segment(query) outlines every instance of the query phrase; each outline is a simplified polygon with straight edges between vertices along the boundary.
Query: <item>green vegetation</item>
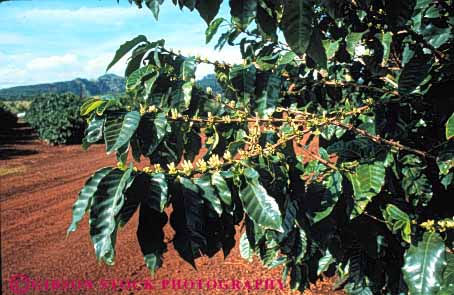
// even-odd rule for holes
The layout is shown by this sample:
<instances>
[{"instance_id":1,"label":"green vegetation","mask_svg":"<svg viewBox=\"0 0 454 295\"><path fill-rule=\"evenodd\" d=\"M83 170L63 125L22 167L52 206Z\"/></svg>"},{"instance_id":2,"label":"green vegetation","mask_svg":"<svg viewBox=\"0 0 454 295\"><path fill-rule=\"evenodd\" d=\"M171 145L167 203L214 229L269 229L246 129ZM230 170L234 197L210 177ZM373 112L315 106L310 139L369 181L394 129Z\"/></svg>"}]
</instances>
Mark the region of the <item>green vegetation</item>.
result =
<instances>
[{"instance_id":1,"label":"green vegetation","mask_svg":"<svg viewBox=\"0 0 454 295\"><path fill-rule=\"evenodd\" d=\"M16 124L18 119L14 113L10 110L6 104L0 102L0 129L9 129L13 128Z\"/></svg>"},{"instance_id":2,"label":"green vegetation","mask_svg":"<svg viewBox=\"0 0 454 295\"><path fill-rule=\"evenodd\" d=\"M114 95L124 93L124 78L111 74L107 74L100 77L96 80L89 80L80 78L70 81L24 86L20 86L2 89L0 89L0 99L5 100L28 100L32 97L49 93L58 94L68 93L69 92L79 96L87 97L97 95Z\"/></svg>"},{"instance_id":3,"label":"green vegetation","mask_svg":"<svg viewBox=\"0 0 454 295\"><path fill-rule=\"evenodd\" d=\"M63 94L48 94L35 97L31 103L30 107L26 114L25 119L37 132L40 138L50 144L62 144L81 143L84 134L85 122L80 116L79 109L83 102L82 98L70 93Z\"/></svg>"},{"instance_id":4,"label":"green vegetation","mask_svg":"<svg viewBox=\"0 0 454 295\"><path fill-rule=\"evenodd\" d=\"M138 210L139 217L137 236L147 267L154 273L160 266L167 246L162 228L169 222L175 231L172 244L183 259L195 267L197 258L203 255L211 257L222 250L226 257L235 244L235 226L243 222L244 228L239 245L242 256L249 260L254 254L269 268L283 265L283 281L289 279L291 288L303 291L323 275L337 274L336 288L342 288L349 294L396 294L431 295L454 294L453 211L449 203L454 187L454 93L450 90L454 82L453 1L416 1L229 0L231 19L216 18L221 1L172 1L181 8L196 10L207 23L206 38L208 42L218 35L216 49L228 44L238 46L243 58L243 64L233 64L192 56L184 56L166 48L164 40L150 41L142 35L121 45L109 67L129 53L130 57L126 72L126 100L91 99L82 106L81 113L90 120L84 141L85 146L103 139L108 153L117 154L118 166L101 168L88 179L73 207L73 218L67 233L73 232L87 211L89 216L90 234L98 261L114 264L117 233ZM194 82L197 64L213 64L221 92L215 94ZM136 5L148 7L157 18L162 0L135 0ZM147 159L151 165L141 170L134 167L128 151L136 161ZM318 149L310 142L319 138ZM202 158L194 162L195 157L203 150ZM170 218L164 209L170 206ZM277 39L281 32L286 41Z\"/></svg>"}]
</instances>

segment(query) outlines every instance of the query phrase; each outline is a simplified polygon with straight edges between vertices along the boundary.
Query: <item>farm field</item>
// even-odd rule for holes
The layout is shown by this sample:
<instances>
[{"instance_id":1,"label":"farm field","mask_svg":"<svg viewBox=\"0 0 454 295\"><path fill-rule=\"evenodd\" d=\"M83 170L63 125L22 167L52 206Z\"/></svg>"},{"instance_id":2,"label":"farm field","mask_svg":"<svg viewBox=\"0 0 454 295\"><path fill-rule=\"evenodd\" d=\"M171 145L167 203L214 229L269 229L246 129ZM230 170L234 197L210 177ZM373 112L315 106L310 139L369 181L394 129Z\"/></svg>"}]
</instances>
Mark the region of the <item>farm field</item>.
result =
<instances>
[{"instance_id":1,"label":"farm field","mask_svg":"<svg viewBox=\"0 0 454 295\"><path fill-rule=\"evenodd\" d=\"M8 279L15 274L23 274L34 280L83 280L95 282L95 290L83 289L63 294L199 294L200 290L184 290L160 289L163 280L197 280L201 279L254 281L258 279L281 279L281 269L268 270L257 261L249 263L239 256L238 243L226 260L219 254L212 259L204 258L197 260L198 271L193 270L189 265L181 259L170 244L164 259L164 264L153 279L145 266L135 234L138 221L137 215L120 231L118 240L116 265L112 267L97 263L88 233L88 222L86 218L81 222L80 229L66 238L66 231L71 219L71 208L77 194L84 182L93 171L104 166L112 166L116 164L115 156L105 157L104 145L94 145L86 153L77 145L55 147L47 145L37 140L27 126L22 125L7 134L2 133L0 139L0 178L2 294L14 294L10 289ZM100 289L98 284L102 280L135 281L152 280L155 290L121 287ZM332 281L327 280L312 287L312 292L307 291L303 294L345 294L331 291ZM202 294L265 294L264 290L205 290ZM299 294L290 291L288 287L280 291L276 286L273 290L267 290L266 294ZM173 230L167 224L165 231L166 241L172 238ZM50 290L39 294L62 294L64 293ZM25 294L39 293L31 290Z\"/></svg>"}]
</instances>

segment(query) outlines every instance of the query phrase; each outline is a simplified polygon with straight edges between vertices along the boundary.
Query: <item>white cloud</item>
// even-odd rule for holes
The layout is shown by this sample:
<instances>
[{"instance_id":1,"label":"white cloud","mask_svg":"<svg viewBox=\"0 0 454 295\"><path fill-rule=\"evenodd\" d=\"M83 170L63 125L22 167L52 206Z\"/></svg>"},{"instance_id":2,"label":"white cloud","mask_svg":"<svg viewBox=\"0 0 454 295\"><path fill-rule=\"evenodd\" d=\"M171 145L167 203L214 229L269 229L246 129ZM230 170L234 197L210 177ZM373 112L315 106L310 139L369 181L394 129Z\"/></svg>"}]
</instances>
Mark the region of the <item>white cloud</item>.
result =
<instances>
[{"instance_id":1,"label":"white cloud","mask_svg":"<svg viewBox=\"0 0 454 295\"><path fill-rule=\"evenodd\" d=\"M88 52L67 52L60 55L40 56L36 56L30 53L8 55L0 52L0 88L22 85L27 85L60 81L71 80L78 77L90 79L94 79L104 74L107 66L113 58L114 50L104 51L95 50L91 54ZM220 51L216 51L207 47L195 47L193 48L184 48L180 51L187 56L194 55L198 55L211 61L224 61L230 63L241 63L241 56L237 49L229 46ZM196 78L200 79L208 74L213 73L213 66L208 64L199 64L196 73ZM119 75L123 75L126 64L127 57L123 57L109 72Z\"/></svg>"},{"instance_id":2,"label":"white cloud","mask_svg":"<svg viewBox=\"0 0 454 295\"><path fill-rule=\"evenodd\" d=\"M111 7L107 8L99 7L83 7L76 9L47 9L37 8L28 10L18 14L18 18L26 19L27 21L62 22L66 23L83 22L101 24L121 24L128 19L143 15L151 15L144 9L138 9L132 6L130 7Z\"/></svg>"},{"instance_id":3,"label":"white cloud","mask_svg":"<svg viewBox=\"0 0 454 295\"><path fill-rule=\"evenodd\" d=\"M75 54L68 53L61 56L56 56L40 57L32 59L25 67L29 70L45 70L59 68L69 66L73 66L77 64L78 58Z\"/></svg>"}]
</instances>

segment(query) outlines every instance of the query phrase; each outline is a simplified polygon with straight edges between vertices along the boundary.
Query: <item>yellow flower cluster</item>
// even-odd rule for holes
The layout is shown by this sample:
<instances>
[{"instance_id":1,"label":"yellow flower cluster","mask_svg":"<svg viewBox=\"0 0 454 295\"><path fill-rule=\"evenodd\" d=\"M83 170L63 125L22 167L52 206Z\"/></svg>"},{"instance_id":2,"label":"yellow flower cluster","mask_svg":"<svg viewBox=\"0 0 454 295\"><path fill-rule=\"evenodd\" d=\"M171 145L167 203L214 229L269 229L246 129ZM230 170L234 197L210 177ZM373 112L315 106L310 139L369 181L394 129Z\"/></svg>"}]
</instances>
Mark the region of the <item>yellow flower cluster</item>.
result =
<instances>
[{"instance_id":1,"label":"yellow flower cluster","mask_svg":"<svg viewBox=\"0 0 454 295\"><path fill-rule=\"evenodd\" d=\"M420 224L421 227L430 232L434 232L436 231L440 232L444 232L451 229L454 229L454 217L451 219L445 219L437 221L432 220L428 220Z\"/></svg>"}]
</instances>

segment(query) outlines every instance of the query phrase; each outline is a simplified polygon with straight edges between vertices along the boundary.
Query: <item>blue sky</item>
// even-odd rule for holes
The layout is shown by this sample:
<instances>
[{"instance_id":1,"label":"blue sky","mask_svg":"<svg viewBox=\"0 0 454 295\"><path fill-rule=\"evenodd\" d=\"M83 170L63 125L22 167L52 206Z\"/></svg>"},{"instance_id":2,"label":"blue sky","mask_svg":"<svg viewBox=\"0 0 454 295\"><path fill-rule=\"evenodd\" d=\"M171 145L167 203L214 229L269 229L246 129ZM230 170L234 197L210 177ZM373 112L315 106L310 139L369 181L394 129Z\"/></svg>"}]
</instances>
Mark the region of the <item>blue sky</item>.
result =
<instances>
[{"instance_id":1,"label":"blue sky","mask_svg":"<svg viewBox=\"0 0 454 295\"><path fill-rule=\"evenodd\" d=\"M80 77L93 79L105 73L105 69L120 44L140 34L144 34L151 40L164 38L169 48L181 49L184 54L198 54L205 57L231 62L240 61L239 51L228 47L221 52L213 51L214 42L205 46L204 35L206 24L196 11L191 12L185 8L182 12L167 0L161 8L159 21L155 20L148 9L131 6L127 0L120 0L119 4L114 0L23 0L19 1L8 1L0 4L0 64L0 88L22 85L68 80ZM123 60L109 72L122 75L125 65L125 60ZM203 65L197 71L198 79L212 70L209 66ZM228 1L224 1L220 15L228 16Z\"/></svg>"}]
</instances>

